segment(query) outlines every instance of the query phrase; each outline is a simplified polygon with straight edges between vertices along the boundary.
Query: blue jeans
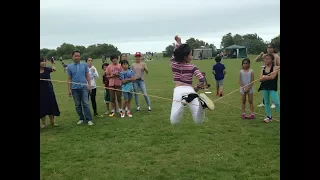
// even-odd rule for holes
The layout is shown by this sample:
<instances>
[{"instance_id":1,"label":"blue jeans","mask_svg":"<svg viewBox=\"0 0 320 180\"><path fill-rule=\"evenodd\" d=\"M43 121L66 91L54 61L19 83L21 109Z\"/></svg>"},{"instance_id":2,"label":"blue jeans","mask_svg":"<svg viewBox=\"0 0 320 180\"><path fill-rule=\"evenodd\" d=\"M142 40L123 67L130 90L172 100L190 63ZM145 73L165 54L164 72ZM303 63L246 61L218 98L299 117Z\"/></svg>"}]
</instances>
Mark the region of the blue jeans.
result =
<instances>
[{"instance_id":1,"label":"blue jeans","mask_svg":"<svg viewBox=\"0 0 320 180\"><path fill-rule=\"evenodd\" d=\"M147 97L146 86L144 80L137 80L133 82L134 92L137 93L139 92L139 88L141 89L142 93L143 95L144 93L144 97L146 102L149 107L150 105L150 101L148 95ZM139 101L138 94L134 94L136 105L138 108L139 106Z\"/></svg>"},{"instance_id":2,"label":"blue jeans","mask_svg":"<svg viewBox=\"0 0 320 180\"><path fill-rule=\"evenodd\" d=\"M92 116L90 110L89 103L89 99L88 95L89 93L87 88L86 87L82 89L72 89L72 94L75 104L77 114L78 113L80 120L85 120L90 121L92 120Z\"/></svg>"}]
</instances>

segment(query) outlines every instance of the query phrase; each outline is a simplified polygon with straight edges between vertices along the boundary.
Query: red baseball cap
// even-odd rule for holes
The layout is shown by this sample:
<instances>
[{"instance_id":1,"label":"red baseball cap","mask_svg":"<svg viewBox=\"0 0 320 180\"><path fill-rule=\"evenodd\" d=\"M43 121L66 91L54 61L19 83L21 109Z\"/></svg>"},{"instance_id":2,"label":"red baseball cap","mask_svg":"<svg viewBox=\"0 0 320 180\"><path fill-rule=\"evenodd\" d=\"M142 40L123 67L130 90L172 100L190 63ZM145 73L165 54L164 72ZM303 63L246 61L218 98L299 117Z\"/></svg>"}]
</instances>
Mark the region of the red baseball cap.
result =
<instances>
[{"instance_id":1,"label":"red baseball cap","mask_svg":"<svg viewBox=\"0 0 320 180\"><path fill-rule=\"evenodd\" d=\"M135 57L141 57L141 52L136 52L134 56Z\"/></svg>"}]
</instances>

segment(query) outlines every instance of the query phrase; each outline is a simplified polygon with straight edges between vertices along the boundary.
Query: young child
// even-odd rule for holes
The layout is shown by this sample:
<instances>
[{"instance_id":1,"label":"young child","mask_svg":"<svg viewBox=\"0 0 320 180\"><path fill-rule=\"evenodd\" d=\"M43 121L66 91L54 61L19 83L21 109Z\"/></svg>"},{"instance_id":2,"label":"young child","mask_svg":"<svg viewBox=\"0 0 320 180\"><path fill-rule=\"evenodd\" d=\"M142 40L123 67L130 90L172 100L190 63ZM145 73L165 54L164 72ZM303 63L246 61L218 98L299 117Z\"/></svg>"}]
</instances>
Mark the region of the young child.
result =
<instances>
[{"instance_id":1,"label":"young child","mask_svg":"<svg viewBox=\"0 0 320 180\"><path fill-rule=\"evenodd\" d=\"M254 80L254 73L252 69L250 69L250 60L247 58L246 58L242 60L242 70L240 70L239 79L240 89L242 104L242 117L243 119L247 118L250 119L254 119L253 97L253 83L252 83ZM246 96L248 96L248 99L250 107L250 112L251 112L250 116L247 117L245 112L246 106Z\"/></svg>"},{"instance_id":2,"label":"young child","mask_svg":"<svg viewBox=\"0 0 320 180\"><path fill-rule=\"evenodd\" d=\"M271 43L269 45L268 43L267 49L267 53L272 54L274 55L275 61L274 59L274 63L276 66L280 66L280 57L277 53L276 55L277 52L275 48L275 44ZM264 54L264 52L261 52L259 56L256 58L256 62L259 62L264 61L265 57L268 54ZM263 107L265 106L264 99L261 104L258 105L258 107ZM276 107L274 103L272 103L271 108L275 108ZM264 68L266 66L264 65L260 67Z\"/></svg>"},{"instance_id":3,"label":"young child","mask_svg":"<svg viewBox=\"0 0 320 180\"><path fill-rule=\"evenodd\" d=\"M133 71L129 69L129 62L126 60L122 60L121 62L122 70L120 73L120 79L122 82L122 86L121 86L123 93L124 100L123 104L122 109L127 109L127 115L128 117L132 117L131 110L130 112L131 106L130 104L133 94L132 95L133 90L133 82L135 79ZM123 118L125 117L125 113L123 110L121 113L121 118Z\"/></svg>"},{"instance_id":4,"label":"young child","mask_svg":"<svg viewBox=\"0 0 320 180\"><path fill-rule=\"evenodd\" d=\"M223 83L224 77L226 73L224 64L221 63L221 57L219 56L218 55L215 59L216 63L213 67L212 69L212 73L214 74L216 82L217 93L216 96L218 96L222 97L223 91Z\"/></svg>"},{"instance_id":5,"label":"young child","mask_svg":"<svg viewBox=\"0 0 320 180\"><path fill-rule=\"evenodd\" d=\"M108 63L104 63L102 66L104 71L103 79L103 83L105 88L104 97L104 101L106 105L107 110L105 114L106 114L106 115L110 113L110 93L109 89L107 89L109 86L109 79L108 81L106 70L109 65Z\"/></svg>"},{"instance_id":6,"label":"young child","mask_svg":"<svg viewBox=\"0 0 320 180\"><path fill-rule=\"evenodd\" d=\"M53 126L58 126L54 121L54 117L56 116L60 116L60 113L58 105L56 99L52 83L51 81L42 81L40 80L40 119L42 120L42 124L41 128L45 128L46 126L46 116L49 116L50 120L50 124ZM55 72L55 68L53 67L46 67L47 62L44 58L40 57L40 79L50 79L50 74L51 72Z\"/></svg>"},{"instance_id":7,"label":"young child","mask_svg":"<svg viewBox=\"0 0 320 180\"><path fill-rule=\"evenodd\" d=\"M122 94L121 89L121 81L119 77L122 70L122 68L120 64L118 62L118 56L116 55L111 55L110 58L112 64L109 65L106 70L107 74L107 78L109 79L109 88L113 88L111 89L109 89L112 108L111 112L108 116L112 117L115 115L116 107L116 99L118 103L118 110L120 114L122 112L121 105L122 104L121 101Z\"/></svg>"},{"instance_id":8,"label":"young child","mask_svg":"<svg viewBox=\"0 0 320 180\"><path fill-rule=\"evenodd\" d=\"M200 124L204 122L205 112L205 108L212 110L214 109L214 103L203 93L199 94L195 93L200 89L203 89L205 78L199 70L196 65L189 63L192 59L192 50L188 44L181 44L181 40L179 36L175 36L176 43L176 48L170 62L174 80L175 86L173 95L173 99L170 118L170 122L174 125L180 123L184 111L184 107L187 105L190 109L193 119L196 124ZM199 82L194 88L192 85L192 79L194 75L198 78Z\"/></svg>"},{"instance_id":9,"label":"young child","mask_svg":"<svg viewBox=\"0 0 320 180\"><path fill-rule=\"evenodd\" d=\"M205 72L201 72L205 79L204 86L204 90L208 90L208 87L209 89L211 85L207 83L206 74Z\"/></svg>"},{"instance_id":10,"label":"young child","mask_svg":"<svg viewBox=\"0 0 320 180\"><path fill-rule=\"evenodd\" d=\"M89 57L89 58L86 59L86 63L88 64L90 78L91 80L91 87L92 91L93 92L89 93L89 98L90 98L92 103L92 107L94 111L94 116L98 116L97 110L96 97L96 78L99 78L99 75L96 68L93 65L93 59Z\"/></svg>"},{"instance_id":11,"label":"young child","mask_svg":"<svg viewBox=\"0 0 320 180\"><path fill-rule=\"evenodd\" d=\"M63 62L61 62L64 69L64 74L66 72L68 65Z\"/></svg>"},{"instance_id":12,"label":"young child","mask_svg":"<svg viewBox=\"0 0 320 180\"><path fill-rule=\"evenodd\" d=\"M280 104L279 97L277 92L278 86L278 72L280 68L274 64L275 58L273 54L267 54L265 57L264 64L265 62L265 66L261 71L260 76L260 80L261 84L258 91L262 90L264 102L265 102L265 109L267 116L264 120L265 123L271 122L272 120L270 104L270 95L272 100L276 107L276 109L279 115L280 115Z\"/></svg>"}]
</instances>

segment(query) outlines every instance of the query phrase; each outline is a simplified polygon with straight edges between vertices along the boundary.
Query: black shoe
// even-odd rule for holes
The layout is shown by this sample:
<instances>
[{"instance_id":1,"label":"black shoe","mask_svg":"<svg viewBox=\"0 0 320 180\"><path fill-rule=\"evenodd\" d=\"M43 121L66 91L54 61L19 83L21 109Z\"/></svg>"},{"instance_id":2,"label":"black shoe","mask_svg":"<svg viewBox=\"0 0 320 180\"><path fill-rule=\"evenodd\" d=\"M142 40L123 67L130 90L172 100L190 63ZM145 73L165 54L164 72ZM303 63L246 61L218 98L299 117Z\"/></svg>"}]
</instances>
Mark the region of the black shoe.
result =
<instances>
[{"instance_id":1,"label":"black shoe","mask_svg":"<svg viewBox=\"0 0 320 180\"><path fill-rule=\"evenodd\" d=\"M194 99L199 97L199 95L195 93L190 93L192 94L184 95L182 97L182 103L183 105L187 105L187 103L189 103L193 101Z\"/></svg>"}]
</instances>

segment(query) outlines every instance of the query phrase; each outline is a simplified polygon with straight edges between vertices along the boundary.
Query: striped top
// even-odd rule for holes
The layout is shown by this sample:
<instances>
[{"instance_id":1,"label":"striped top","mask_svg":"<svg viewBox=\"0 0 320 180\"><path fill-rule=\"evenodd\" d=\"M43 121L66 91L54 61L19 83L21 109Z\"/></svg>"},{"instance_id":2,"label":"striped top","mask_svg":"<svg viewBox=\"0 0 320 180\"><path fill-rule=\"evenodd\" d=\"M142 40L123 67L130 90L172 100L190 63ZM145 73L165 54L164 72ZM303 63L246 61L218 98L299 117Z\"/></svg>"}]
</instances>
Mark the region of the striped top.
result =
<instances>
[{"instance_id":1,"label":"striped top","mask_svg":"<svg viewBox=\"0 0 320 180\"><path fill-rule=\"evenodd\" d=\"M173 78L175 82L183 83L187 85L192 85L192 81L193 75L197 77L199 81L199 84L196 86L200 86L204 83L205 79L201 72L199 70L196 66L197 65L186 63L180 63L175 61L174 59L174 55L172 55L171 60L171 67L173 75ZM178 48L180 44L176 44L174 49Z\"/></svg>"}]
</instances>

